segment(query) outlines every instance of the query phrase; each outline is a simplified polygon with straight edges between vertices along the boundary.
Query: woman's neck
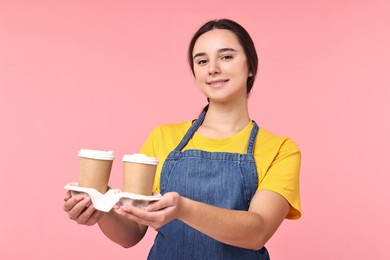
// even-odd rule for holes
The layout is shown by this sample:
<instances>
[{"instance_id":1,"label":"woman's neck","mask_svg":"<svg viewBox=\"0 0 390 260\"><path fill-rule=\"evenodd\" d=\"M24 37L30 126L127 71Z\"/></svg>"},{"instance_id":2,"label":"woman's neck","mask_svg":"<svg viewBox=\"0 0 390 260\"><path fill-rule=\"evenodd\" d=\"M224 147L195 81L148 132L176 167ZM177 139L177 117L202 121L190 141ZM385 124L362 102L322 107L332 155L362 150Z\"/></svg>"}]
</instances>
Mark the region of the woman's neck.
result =
<instances>
[{"instance_id":1,"label":"woman's neck","mask_svg":"<svg viewBox=\"0 0 390 260\"><path fill-rule=\"evenodd\" d=\"M210 103L206 116L202 124L199 128L198 131L201 135L212 138L223 138L231 136L237 133L247 126L250 120L247 104L241 104L233 106L229 106Z\"/></svg>"}]
</instances>

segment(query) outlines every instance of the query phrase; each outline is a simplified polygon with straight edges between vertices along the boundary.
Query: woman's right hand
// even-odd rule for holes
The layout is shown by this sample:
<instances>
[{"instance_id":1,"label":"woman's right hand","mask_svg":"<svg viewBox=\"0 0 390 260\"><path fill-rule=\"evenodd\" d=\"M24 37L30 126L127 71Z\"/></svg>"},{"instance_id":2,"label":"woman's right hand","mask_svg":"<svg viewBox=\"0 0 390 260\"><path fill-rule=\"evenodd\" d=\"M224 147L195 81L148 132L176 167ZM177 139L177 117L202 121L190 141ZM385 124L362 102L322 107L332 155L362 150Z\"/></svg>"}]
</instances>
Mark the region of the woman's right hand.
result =
<instances>
[{"instance_id":1,"label":"woman's right hand","mask_svg":"<svg viewBox=\"0 0 390 260\"><path fill-rule=\"evenodd\" d=\"M75 220L79 224L90 226L96 224L100 220L104 213L104 212L95 209L90 198L89 197L85 197L81 194L77 194L76 196L72 197L70 191L67 192L64 198L64 203L63 208L65 212L67 212L68 216L71 220Z\"/></svg>"}]
</instances>

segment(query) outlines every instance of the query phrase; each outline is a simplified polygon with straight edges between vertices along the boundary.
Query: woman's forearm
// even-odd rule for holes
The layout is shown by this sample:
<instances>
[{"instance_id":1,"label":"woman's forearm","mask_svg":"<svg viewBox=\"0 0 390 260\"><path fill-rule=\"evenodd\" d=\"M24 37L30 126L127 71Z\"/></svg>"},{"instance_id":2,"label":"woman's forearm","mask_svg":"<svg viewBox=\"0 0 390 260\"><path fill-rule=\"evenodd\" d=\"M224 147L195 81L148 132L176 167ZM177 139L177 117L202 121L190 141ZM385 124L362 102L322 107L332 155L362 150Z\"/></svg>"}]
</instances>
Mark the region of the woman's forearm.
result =
<instances>
[{"instance_id":1,"label":"woman's forearm","mask_svg":"<svg viewBox=\"0 0 390 260\"><path fill-rule=\"evenodd\" d=\"M110 239L114 242L126 248L131 247L137 244L144 236L147 230L147 227L139 224L135 222L129 220L117 214L114 209L109 212L103 215L103 217L99 220L98 224L103 233Z\"/></svg>"},{"instance_id":2,"label":"woman's forearm","mask_svg":"<svg viewBox=\"0 0 390 260\"><path fill-rule=\"evenodd\" d=\"M216 207L182 197L182 206L178 218L190 226L207 235L221 242L240 247L256 250L262 248L267 241L271 238L286 216L290 208L290 206L285 199L278 194L270 191L261 191L256 194L251 203L249 211L232 210Z\"/></svg>"},{"instance_id":3,"label":"woman's forearm","mask_svg":"<svg viewBox=\"0 0 390 260\"><path fill-rule=\"evenodd\" d=\"M264 222L262 218L258 214L246 211L230 210L225 209L212 206L184 198L183 199L183 214L179 219L195 229L223 243L254 250L260 249L264 245L266 241L263 228Z\"/></svg>"}]
</instances>

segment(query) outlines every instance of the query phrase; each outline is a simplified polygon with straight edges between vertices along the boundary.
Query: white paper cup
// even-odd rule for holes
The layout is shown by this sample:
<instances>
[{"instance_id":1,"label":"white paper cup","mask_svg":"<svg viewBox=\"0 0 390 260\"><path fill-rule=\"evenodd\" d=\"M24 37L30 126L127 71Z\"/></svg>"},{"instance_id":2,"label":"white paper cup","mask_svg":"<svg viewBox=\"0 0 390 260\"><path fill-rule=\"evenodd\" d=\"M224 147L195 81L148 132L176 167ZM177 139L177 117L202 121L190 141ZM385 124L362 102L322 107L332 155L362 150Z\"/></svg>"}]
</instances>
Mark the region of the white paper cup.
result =
<instances>
[{"instance_id":1,"label":"white paper cup","mask_svg":"<svg viewBox=\"0 0 390 260\"><path fill-rule=\"evenodd\" d=\"M143 154L125 154L122 159L123 163L123 182L122 191L131 193L144 195L148 196L152 195L152 191L156 172L156 168L158 164L157 158L147 156Z\"/></svg>"},{"instance_id":2,"label":"white paper cup","mask_svg":"<svg viewBox=\"0 0 390 260\"><path fill-rule=\"evenodd\" d=\"M103 194L107 191L110 174L114 157L113 151L105 151L85 149L81 149L78 154L79 158L79 174L78 187L93 188Z\"/></svg>"},{"instance_id":3,"label":"white paper cup","mask_svg":"<svg viewBox=\"0 0 390 260\"><path fill-rule=\"evenodd\" d=\"M114 160L115 157L113 151L105 151L97 150L85 149L81 149L78 154L79 157L87 158L91 159L104 160Z\"/></svg>"}]
</instances>

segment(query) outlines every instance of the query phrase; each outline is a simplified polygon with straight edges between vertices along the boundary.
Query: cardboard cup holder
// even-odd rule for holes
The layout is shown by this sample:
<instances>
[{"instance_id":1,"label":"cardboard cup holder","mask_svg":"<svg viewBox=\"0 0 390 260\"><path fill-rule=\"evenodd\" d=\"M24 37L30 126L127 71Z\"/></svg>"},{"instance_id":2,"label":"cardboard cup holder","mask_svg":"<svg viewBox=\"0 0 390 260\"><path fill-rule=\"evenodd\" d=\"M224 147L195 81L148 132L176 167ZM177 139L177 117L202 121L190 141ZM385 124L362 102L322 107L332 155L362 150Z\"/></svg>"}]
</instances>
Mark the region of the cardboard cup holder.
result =
<instances>
[{"instance_id":1,"label":"cardboard cup holder","mask_svg":"<svg viewBox=\"0 0 390 260\"><path fill-rule=\"evenodd\" d=\"M162 194L155 193L151 196L147 196L133 193L123 192L119 189L111 188L110 187L104 195L95 189L91 188L79 187L77 182L72 182L67 184L64 188L70 191L72 196L74 196L81 193L85 196L89 196L92 202L95 209L105 212L109 212L117 203L119 206L130 205L141 208L145 208L150 202L159 200L162 198Z\"/></svg>"}]
</instances>

